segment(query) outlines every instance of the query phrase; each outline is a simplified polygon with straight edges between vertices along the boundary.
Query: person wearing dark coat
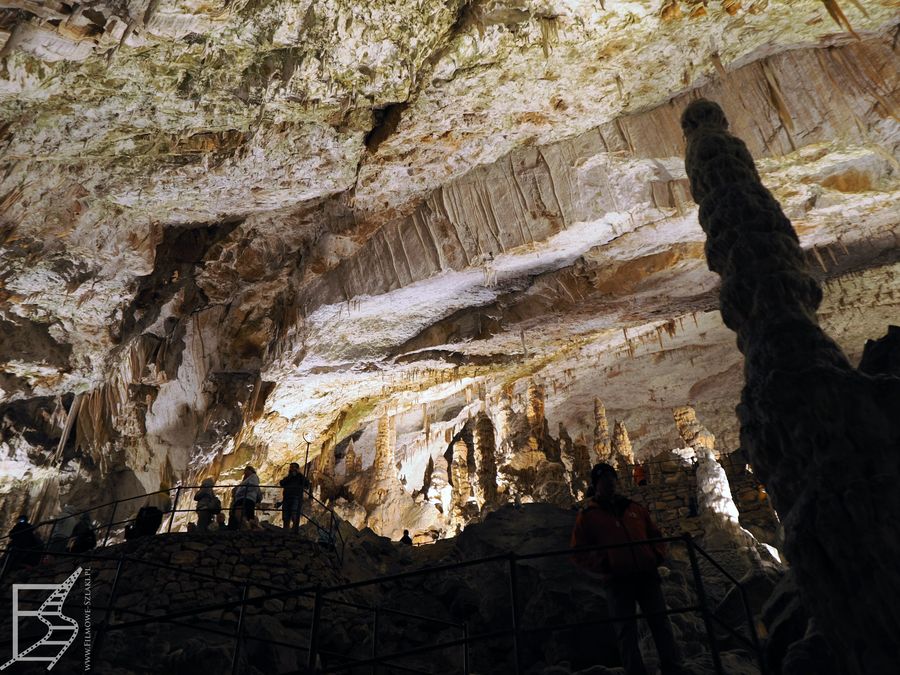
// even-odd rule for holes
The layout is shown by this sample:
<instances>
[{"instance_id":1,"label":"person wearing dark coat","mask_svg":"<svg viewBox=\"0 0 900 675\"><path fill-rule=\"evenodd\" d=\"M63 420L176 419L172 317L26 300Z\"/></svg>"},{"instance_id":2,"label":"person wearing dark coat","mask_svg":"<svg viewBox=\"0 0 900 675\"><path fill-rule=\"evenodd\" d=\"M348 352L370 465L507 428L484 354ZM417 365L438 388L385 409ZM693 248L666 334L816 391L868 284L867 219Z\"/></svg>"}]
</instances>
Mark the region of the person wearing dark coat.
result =
<instances>
[{"instance_id":1,"label":"person wearing dark coat","mask_svg":"<svg viewBox=\"0 0 900 675\"><path fill-rule=\"evenodd\" d=\"M401 538L399 542L407 545L412 546L413 542L408 530L405 529Z\"/></svg>"},{"instance_id":2,"label":"person wearing dark coat","mask_svg":"<svg viewBox=\"0 0 900 675\"><path fill-rule=\"evenodd\" d=\"M639 648L637 622L634 617L638 603L650 629L658 651L661 675L680 675L685 672L669 619L657 569L665 557L666 547L660 543L642 543L646 540L662 538L662 534L652 520L646 507L616 494L617 474L613 467L604 462L593 466L591 474L594 496L578 514L571 538L572 548L592 546L638 543L631 545L573 554L573 561L582 568L598 576L605 587L609 613L615 621L614 626L621 658L627 675L647 675Z\"/></svg>"},{"instance_id":3,"label":"person wearing dark coat","mask_svg":"<svg viewBox=\"0 0 900 675\"><path fill-rule=\"evenodd\" d=\"M299 529L299 522L302 508L303 492L308 485L308 481L301 471L298 463L292 462L289 466L288 474L278 482L283 489L282 506L283 528L295 532Z\"/></svg>"},{"instance_id":4,"label":"person wearing dark coat","mask_svg":"<svg viewBox=\"0 0 900 675\"><path fill-rule=\"evenodd\" d=\"M43 553L44 543L35 532L34 526L29 522L26 514L21 514L9 533L9 539L7 555L8 559L7 569L11 570L26 566L31 567L39 564Z\"/></svg>"},{"instance_id":5,"label":"person wearing dark coat","mask_svg":"<svg viewBox=\"0 0 900 675\"><path fill-rule=\"evenodd\" d=\"M214 494L213 489L215 482L213 478L209 477L202 481L200 489L194 494L194 499L197 503L196 509L197 517L197 529L204 532L209 530L210 525L215 516L221 511L221 502L218 497Z\"/></svg>"}]
</instances>

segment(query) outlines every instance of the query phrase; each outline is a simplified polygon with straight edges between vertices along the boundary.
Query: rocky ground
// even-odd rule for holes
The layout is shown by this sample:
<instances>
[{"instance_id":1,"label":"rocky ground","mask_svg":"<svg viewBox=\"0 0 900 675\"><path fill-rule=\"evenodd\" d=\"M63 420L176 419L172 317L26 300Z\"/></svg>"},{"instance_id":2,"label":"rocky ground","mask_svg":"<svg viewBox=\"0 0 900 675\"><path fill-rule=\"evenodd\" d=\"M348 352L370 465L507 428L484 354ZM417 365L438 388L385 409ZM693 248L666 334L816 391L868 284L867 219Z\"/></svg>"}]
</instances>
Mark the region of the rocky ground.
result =
<instances>
[{"instance_id":1,"label":"rocky ground","mask_svg":"<svg viewBox=\"0 0 900 675\"><path fill-rule=\"evenodd\" d=\"M313 606L312 586L330 586L485 557L502 556L492 562L327 593L318 634L321 665L331 668L349 658L367 659L373 651L373 610L378 607L377 650L383 654L460 639L464 623L471 637L512 628L508 553L523 555L566 548L576 512L541 504L526 504L519 509L509 506L490 514L483 523L470 525L459 537L430 545L410 547L342 525L347 541L343 566L337 566L334 554L311 541L312 532L292 536L277 530L162 535L101 550L110 560L81 561L90 570L96 646L95 673L229 672L239 614L235 608L215 608L168 622L97 636L119 553L149 563L175 566L179 571L128 562L119 580L114 622L239 599L245 584L250 598L277 591L298 590L289 597L263 599L246 607L240 651L240 673L288 673L305 666ZM585 625L555 630L564 625L605 619L605 602L602 587L563 556L518 561L516 569L522 672L543 675L622 673L609 626ZM754 564L745 552L719 550L713 556L734 576L745 579L751 605L757 614L782 572L773 566ZM699 613L673 614L672 621L692 674L712 673L708 639ZM729 581L705 562L701 566L709 607L744 635L747 621ZM469 652L470 672L490 675L514 672L512 636L503 635L473 643ZM662 572L668 605L673 609L696 603L696 592L685 548L676 544ZM462 673L463 650L457 645L394 661L418 672ZM717 631L725 673L759 673L754 656L733 639ZM4 582L64 580L76 565L70 560L9 576ZM77 643L53 672L76 672L82 665ZM649 665L655 661L652 640L642 628L642 645ZM255 642L253 636L282 641L281 647ZM187 570L209 575L199 580L185 576ZM392 614L391 609L418 615L424 619ZM72 595L76 605L84 588L77 586ZM387 666L378 672L402 672ZM340 603L354 603L368 608L351 607Z\"/></svg>"}]
</instances>

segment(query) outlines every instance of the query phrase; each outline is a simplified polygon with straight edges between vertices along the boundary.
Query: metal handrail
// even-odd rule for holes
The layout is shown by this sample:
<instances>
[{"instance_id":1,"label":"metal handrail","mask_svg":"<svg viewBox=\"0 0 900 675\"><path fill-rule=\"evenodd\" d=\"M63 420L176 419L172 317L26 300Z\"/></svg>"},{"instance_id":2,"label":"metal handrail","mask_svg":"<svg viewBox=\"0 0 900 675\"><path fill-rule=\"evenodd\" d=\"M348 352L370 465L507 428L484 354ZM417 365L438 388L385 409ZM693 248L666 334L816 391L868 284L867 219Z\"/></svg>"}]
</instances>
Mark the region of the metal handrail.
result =
<instances>
[{"instance_id":1,"label":"metal handrail","mask_svg":"<svg viewBox=\"0 0 900 675\"><path fill-rule=\"evenodd\" d=\"M463 639L416 648L402 652L378 656L329 669L324 672L334 672L367 665L385 664L387 660L458 646L464 646L464 663L468 665L468 644L486 639L512 635L517 674L521 668L518 640L519 635L537 631L554 632L571 627L559 625L525 629L519 625L516 574L517 564L524 560L563 556L574 556L588 552L662 543L682 542L687 545L699 601L699 605L665 610L666 615L700 610L703 616L717 673L723 673L716 636L712 628L713 621L725 627L728 632L753 648L759 657L761 673L765 673L765 666L754 624L743 586L688 535L677 537L663 537L650 540L562 549L518 555L502 554L430 567L324 588L310 586L286 591L265 584L245 580L223 579L229 583L243 585L244 591L241 601L229 601L195 607L163 615L116 623L106 622L100 631L123 630L158 622L176 623L178 619L218 610L240 608L242 620L245 605L260 604L270 600L314 595L313 619L309 646L288 645L308 652L310 662L314 662L316 637L321 619L321 610L325 602L354 606L346 601L325 597L330 594L377 584L382 584L503 561L509 564L512 618L513 628L480 635L469 635L467 626L463 624L465 634ZM706 604L705 592L697 561L697 551L741 591L751 636L749 640L710 612ZM59 552L51 555L118 562L114 587L126 563L136 563L169 570L207 580L220 578L161 563L125 556L123 551L120 556L102 556ZM370 609L376 612L382 611L461 627L457 623L395 610L361 605L360 609ZM251 585L271 592L248 599L247 590ZM109 618L115 609L115 591L112 591L106 611ZM573 625L600 624L620 620L617 616L599 621L579 622ZM235 669L240 638L240 629L235 636ZM273 644L277 641L253 637L252 639ZM631 618L643 618L645 614L640 613Z\"/></svg>"},{"instance_id":2,"label":"metal handrail","mask_svg":"<svg viewBox=\"0 0 900 675\"><path fill-rule=\"evenodd\" d=\"M166 490L160 490L108 502L60 517L50 519L31 525L31 531L36 533L39 527L52 526L50 534L44 542L42 550L47 554L52 534L58 523L71 519L79 519L85 514L89 514L112 506L112 512L107 520L95 525L92 521L91 528L98 540L97 547L107 547L112 529L133 522L135 517L115 521L115 515L119 505L128 502L147 498L156 495L165 495L171 498L171 491L175 491L171 507L162 513L170 515L166 532L171 532L176 513L197 513L197 508L179 509L178 504L183 491L197 490L205 486L199 485L178 485ZM320 532L330 538L338 561L342 565L347 541L340 529L340 517L335 513L334 509L315 497L309 485L303 491L303 501L320 506L330 515L330 522L327 527L321 524L309 514L300 514ZM224 483L206 487L217 488L237 488L241 483ZM256 487L260 489L285 489L279 485L264 484ZM276 508L261 507L256 510L266 513L279 512ZM10 538L10 534L0 535L0 544ZM2 580L6 566L5 562L0 572L0 580ZM106 530L101 544L97 535Z\"/></svg>"}]
</instances>

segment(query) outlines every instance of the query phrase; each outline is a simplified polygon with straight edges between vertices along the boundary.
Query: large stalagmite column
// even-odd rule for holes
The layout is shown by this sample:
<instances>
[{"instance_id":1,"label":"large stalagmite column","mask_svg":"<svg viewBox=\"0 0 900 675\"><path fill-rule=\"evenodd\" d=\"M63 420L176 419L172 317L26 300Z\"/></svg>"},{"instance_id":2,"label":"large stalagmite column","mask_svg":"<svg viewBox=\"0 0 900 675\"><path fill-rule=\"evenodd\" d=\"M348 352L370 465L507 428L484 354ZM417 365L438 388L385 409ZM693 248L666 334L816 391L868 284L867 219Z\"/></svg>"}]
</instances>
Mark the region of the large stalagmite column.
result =
<instances>
[{"instance_id":1,"label":"large stalagmite column","mask_svg":"<svg viewBox=\"0 0 900 675\"><path fill-rule=\"evenodd\" d=\"M469 481L467 457L468 453L468 447L464 439L460 438L452 445L452 458L450 466L450 474L452 485L453 520L455 524L464 524L466 507L471 496L471 486Z\"/></svg>"},{"instance_id":2,"label":"large stalagmite column","mask_svg":"<svg viewBox=\"0 0 900 675\"><path fill-rule=\"evenodd\" d=\"M634 465L634 456L632 447L627 430L623 422L615 419L611 449L611 453L612 463L616 468L620 475L620 479L626 479L630 480L630 476L625 476L623 472L627 470L629 465Z\"/></svg>"},{"instance_id":3,"label":"large stalagmite column","mask_svg":"<svg viewBox=\"0 0 900 675\"><path fill-rule=\"evenodd\" d=\"M698 462L696 475L698 496L698 504L708 536L715 534L723 535L733 543L740 545L748 545L752 543L749 535L745 535L740 525L738 509L733 499L727 476L724 469L717 460L714 452L715 444L715 437L697 418L695 410L688 405L672 410L678 432L685 443L694 450Z\"/></svg>"},{"instance_id":4,"label":"large stalagmite column","mask_svg":"<svg viewBox=\"0 0 900 675\"><path fill-rule=\"evenodd\" d=\"M348 445L344 460L345 466L345 481L350 479L359 474L362 469L362 457L356 452L353 440L351 439L348 444Z\"/></svg>"},{"instance_id":5,"label":"large stalagmite column","mask_svg":"<svg viewBox=\"0 0 900 675\"><path fill-rule=\"evenodd\" d=\"M594 398L594 416L595 424L594 429L593 462L609 462L612 460L611 445L608 422L605 407L599 398Z\"/></svg>"},{"instance_id":6,"label":"large stalagmite column","mask_svg":"<svg viewBox=\"0 0 900 675\"><path fill-rule=\"evenodd\" d=\"M374 477L376 481L387 480L396 476L394 453L395 437L395 425L393 416L384 415L379 419L375 444Z\"/></svg>"},{"instance_id":7,"label":"large stalagmite column","mask_svg":"<svg viewBox=\"0 0 900 675\"><path fill-rule=\"evenodd\" d=\"M494 427L489 417L482 412L476 419L474 438L474 449L476 472L476 496L482 506L494 504L497 500L497 470Z\"/></svg>"},{"instance_id":8,"label":"large stalagmite column","mask_svg":"<svg viewBox=\"0 0 900 675\"><path fill-rule=\"evenodd\" d=\"M893 673L900 662L900 612L896 611L900 588L900 384L897 377L863 375L855 370L837 345L819 327L816 315L823 291L809 271L798 238L774 197L763 186L745 144L727 132L728 123L719 105L703 100L692 103L681 117L687 143L685 165L707 239L706 252L710 269L721 275L720 306L723 322L737 333L737 343L745 358L745 385L737 412L741 423L741 440L785 527L785 548L805 601L833 645L845 674Z\"/></svg>"}]
</instances>

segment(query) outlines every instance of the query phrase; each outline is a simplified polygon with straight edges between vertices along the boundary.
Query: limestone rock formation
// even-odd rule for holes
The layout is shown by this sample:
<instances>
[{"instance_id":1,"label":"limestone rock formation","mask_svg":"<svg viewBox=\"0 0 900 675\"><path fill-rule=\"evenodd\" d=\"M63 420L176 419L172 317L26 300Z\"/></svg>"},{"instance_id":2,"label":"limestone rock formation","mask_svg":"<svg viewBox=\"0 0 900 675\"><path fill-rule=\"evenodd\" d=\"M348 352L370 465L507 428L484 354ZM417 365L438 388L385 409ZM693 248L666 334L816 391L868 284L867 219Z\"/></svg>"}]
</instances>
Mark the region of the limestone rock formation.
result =
<instances>
[{"instance_id":1,"label":"limestone rock formation","mask_svg":"<svg viewBox=\"0 0 900 675\"><path fill-rule=\"evenodd\" d=\"M634 453L628 433L624 423L615 419L613 430L610 453L613 466L618 469L622 475L620 477L630 481L630 476L625 475L635 463Z\"/></svg>"},{"instance_id":2,"label":"limestone rock formation","mask_svg":"<svg viewBox=\"0 0 900 675\"><path fill-rule=\"evenodd\" d=\"M593 404L593 415L594 423L593 436L594 440L593 447L594 456L593 463L602 462L610 463L613 459L611 441L605 407L599 398L595 398Z\"/></svg>"},{"instance_id":3,"label":"limestone rock formation","mask_svg":"<svg viewBox=\"0 0 900 675\"><path fill-rule=\"evenodd\" d=\"M687 141L685 164L707 241L706 250L709 268L723 276L719 300L724 323L737 333L738 346L744 354L746 379L738 412L741 423L742 447L746 449L785 526L785 547L803 597L847 673L889 672L900 659L900 651L892 637L900 628L894 606L900 591L900 574L895 563L900 553L900 493L895 489L900 472L900 424L896 414L900 401L900 378L864 375L853 368L839 346L821 329L816 313L823 299L823 289L810 270L794 229L775 198L763 185L747 146L728 132L728 122L720 106L703 99L688 106L681 120Z\"/></svg>"}]
</instances>

